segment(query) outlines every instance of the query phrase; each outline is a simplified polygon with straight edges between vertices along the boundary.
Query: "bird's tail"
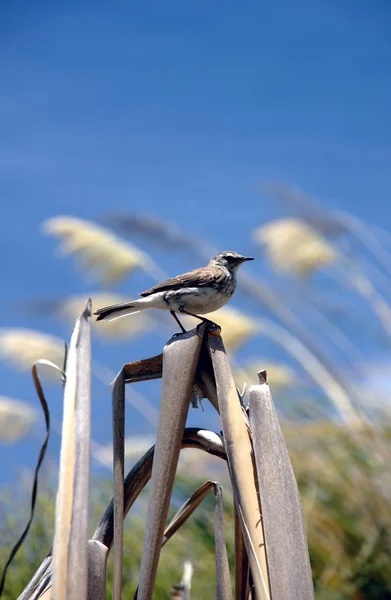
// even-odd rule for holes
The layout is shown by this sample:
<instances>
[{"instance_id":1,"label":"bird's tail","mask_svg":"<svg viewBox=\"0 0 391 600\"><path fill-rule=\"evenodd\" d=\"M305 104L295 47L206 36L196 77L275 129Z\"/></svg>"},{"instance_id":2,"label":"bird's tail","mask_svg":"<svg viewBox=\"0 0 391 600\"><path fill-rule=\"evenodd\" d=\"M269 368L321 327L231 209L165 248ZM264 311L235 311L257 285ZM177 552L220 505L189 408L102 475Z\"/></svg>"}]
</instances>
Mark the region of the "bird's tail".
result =
<instances>
[{"instance_id":1,"label":"bird's tail","mask_svg":"<svg viewBox=\"0 0 391 600\"><path fill-rule=\"evenodd\" d=\"M98 309L94 314L97 315L97 321L103 320L107 321L111 321L133 314L137 313L142 310L150 307L143 304L142 300L134 300L136 301L117 304Z\"/></svg>"}]
</instances>

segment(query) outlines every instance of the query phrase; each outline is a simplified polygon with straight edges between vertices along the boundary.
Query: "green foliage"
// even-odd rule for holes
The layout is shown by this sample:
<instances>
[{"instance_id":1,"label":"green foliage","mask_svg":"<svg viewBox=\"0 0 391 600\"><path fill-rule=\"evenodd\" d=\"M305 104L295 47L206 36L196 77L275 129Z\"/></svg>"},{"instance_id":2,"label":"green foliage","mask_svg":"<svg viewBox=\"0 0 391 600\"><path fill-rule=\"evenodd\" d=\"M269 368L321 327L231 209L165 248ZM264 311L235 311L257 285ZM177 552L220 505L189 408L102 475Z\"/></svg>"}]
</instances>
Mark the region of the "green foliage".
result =
<instances>
[{"instance_id":1,"label":"green foliage","mask_svg":"<svg viewBox=\"0 0 391 600\"><path fill-rule=\"evenodd\" d=\"M391 543L390 448L390 432L384 429L365 427L348 430L329 423L318 423L311 425L292 427L286 432L291 455L303 502L316 597L339 600L351 598L372 599L391 597L391 565L389 560Z\"/></svg>"},{"instance_id":2,"label":"green foliage","mask_svg":"<svg viewBox=\"0 0 391 600\"><path fill-rule=\"evenodd\" d=\"M16 555L8 570L3 596L4 600L15 600L32 577L36 570L51 547L53 538L54 528L55 500L55 490L41 483L39 487L35 517L26 540ZM1 508L0 533L1 544L0 549L0 564L2 569L13 546L19 537L27 520L31 490L24 486L17 489L15 485L11 490L1 495L0 504Z\"/></svg>"},{"instance_id":3,"label":"green foliage","mask_svg":"<svg viewBox=\"0 0 391 600\"><path fill-rule=\"evenodd\" d=\"M214 524L214 496L210 494L196 512L181 529L167 544L162 552L156 583L156 597L163 600L168 599L172 585L181 581L184 560L190 559L193 564L196 573L192 583L192 597L212 600L215 596ZM54 528L54 512L56 491L46 480L45 489L40 491L37 503L37 512L28 537L16 557L8 572L3 600L15 600L29 581L51 547ZM124 535L123 586L123 597L132 597L138 582L144 531L146 495L144 492L125 521ZM0 525L0 534L2 542L0 549L0 565L4 564L10 549L23 525L26 509L23 505L26 498L20 489L18 493L13 490L12 494L2 495L0 501L1 511L5 516ZM92 486L92 521L90 531L91 535L110 498L111 479L94 479ZM175 505L180 506L201 482L179 478L174 491ZM232 571L233 563L233 517L231 500L226 498L226 511L227 541ZM109 555L107 585L107 599L111 600L113 561ZM15 506L15 492L18 497ZM16 521L21 520L17 528Z\"/></svg>"},{"instance_id":4,"label":"green foliage","mask_svg":"<svg viewBox=\"0 0 391 600\"><path fill-rule=\"evenodd\" d=\"M364 429L348 430L329 423L290 425L284 429L295 472L301 492L306 522L316 596L322 600L372 600L391 597L391 567L390 556L391 538L390 449L391 435L387 429ZM168 599L171 585L180 582L184 560L191 560L194 567L192 598L206 600L215 598L214 536L213 531L214 499L211 493L180 531L168 543L162 553L156 585L156 599ZM4 596L5 600L14 600L30 579L51 546L53 533L55 490L47 483L41 483L37 512L29 535L9 571ZM123 597L130 597L137 585L144 528L146 494L142 494L126 520L124 538ZM10 548L22 527L26 512L26 495L20 490L1 496L0 564L4 564ZM111 480L94 479L93 484L91 534L110 497ZM180 477L177 482L174 494L175 510L201 482L194 479ZM225 493L227 546L232 570L233 544L233 516L230 496L228 488ZM109 559L108 572L107 597L111 599L111 583L112 563Z\"/></svg>"}]
</instances>

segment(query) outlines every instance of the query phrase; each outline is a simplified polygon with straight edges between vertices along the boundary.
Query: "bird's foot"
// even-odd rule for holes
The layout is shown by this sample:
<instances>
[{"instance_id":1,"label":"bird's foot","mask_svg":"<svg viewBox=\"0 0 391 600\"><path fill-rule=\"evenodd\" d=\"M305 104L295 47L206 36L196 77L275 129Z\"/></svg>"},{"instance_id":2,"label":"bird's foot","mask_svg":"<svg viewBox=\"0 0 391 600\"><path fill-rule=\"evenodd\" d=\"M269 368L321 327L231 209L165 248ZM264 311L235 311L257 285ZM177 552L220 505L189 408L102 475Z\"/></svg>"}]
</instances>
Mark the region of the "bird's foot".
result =
<instances>
[{"instance_id":1,"label":"bird's foot","mask_svg":"<svg viewBox=\"0 0 391 600\"><path fill-rule=\"evenodd\" d=\"M197 327L197 331L199 331L199 327L203 326L202 325L202 324L206 324L208 328L209 333L217 335L219 335L221 331L221 327L219 325L208 319L193 313L186 310L185 309L183 304L179 308L179 312L183 314L186 314L196 318L200 320L201 322Z\"/></svg>"},{"instance_id":2,"label":"bird's foot","mask_svg":"<svg viewBox=\"0 0 391 600\"><path fill-rule=\"evenodd\" d=\"M170 312L173 317L181 329L181 333L185 333L187 332L185 328L183 326L181 322L178 318L175 312L176 311L171 310ZM177 334L175 335L179 335L181 334Z\"/></svg>"},{"instance_id":3,"label":"bird's foot","mask_svg":"<svg viewBox=\"0 0 391 600\"><path fill-rule=\"evenodd\" d=\"M178 333L174 333L171 338L173 340L182 335L183 335L184 332L176 332Z\"/></svg>"},{"instance_id":4,"label":"bird's foot","mask_svg":"<svg viewBox=\"0 0 391 600\"><path fill-rule=\"evenodd\" d=\"M220 335L221 331L221 327L219 325L212 321L207 319L203 319L201 323L197 325L197 332L202 325L206 325L209 333L213 335Z\"/></svg>"}]
</instances>

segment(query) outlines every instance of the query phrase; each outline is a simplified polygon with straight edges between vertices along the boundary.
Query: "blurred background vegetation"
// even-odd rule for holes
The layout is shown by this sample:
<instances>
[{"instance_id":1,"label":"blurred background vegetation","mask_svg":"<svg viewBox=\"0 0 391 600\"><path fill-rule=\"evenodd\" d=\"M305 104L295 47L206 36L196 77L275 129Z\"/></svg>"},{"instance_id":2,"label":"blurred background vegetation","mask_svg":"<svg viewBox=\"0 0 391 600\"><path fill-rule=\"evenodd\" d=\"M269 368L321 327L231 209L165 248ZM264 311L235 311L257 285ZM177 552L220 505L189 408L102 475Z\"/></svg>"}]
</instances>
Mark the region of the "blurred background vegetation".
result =
<instances>
[{"instance_id":1,"label":"blurred background vegetation","mask_svg":"<svg viewBox=\"0 0 391 600\"><path fill-rule=\"evenodd\" d=\"M371 355L388 345L390 310L387 289L391 256L387 233L342 212L326 212L315 200L290 188L278 186L269 190L275 203L289 214L264 223L248 234L259 265L240 277L237 305L223 308L213 317L220 323L239 389L256 382L256 371L266 367L302 496L315 585L318 598L387 598L391 593L390 543L391 539L391 460L387 394L376 387L376 379L370 368ZM190 262L203 264L214 251L209 241L197 239L174 224L136 214L124 214L109 218L110 226L72 217L54 216L43 223L43 231L60 241L60 257L72 256L81 272L99 282L100 292L91 293L94 307L118 301L122 297L114 292L115 285L125 278L131 286L135 271L142 270L152 281L164 277L162 255L183 253ZM213 513L207 502L164 550L158 583L158 597L168 597L172 584L180 581L182 564L190 558L194 567L193 597L214 598ZM33 361L44 357L61 366L64 358L64 342L50 331L50 318L71 323L82 308L88 289L80 294L30 303L29 312L43 314L49 323L45 331L3 327L0 334L0 352L9 370L28 371ZM141 359L139 344L143 340L142 351L152 353L152 338L161 347L173 326L166 314L157 311L94 326L94 333L108 341L103 349L93 350L93 382L104 388L109 403L109 383L114 374L107 365L107 350L125 342L126 354ZM15 599L51 546L56 478L55 444L44 477L40 483L39 506L31 533L9 572L5 597ZM145 388L140 384L128 391L130 431L127 441L127 462L130 466L153 442L158 410L159 384ZM229 550L233 541L233 520L229 481L223 465L202 453L184 451L172 505L178 507L203 479L214 478L224 485ZM2 526L0 555L3 562L26 516L29 473L23 473L18 485L14 476L1 496ZM38 431L35 422L39 417L32 404L1 397L1 439L9 449ZM92 528L96 524L110 497L110 477L104 475L104 467L111 468L111 445L94 438L92 445L94 463ZM125 576L129 593L137 583L145 505L141 500L127 519ZM188 422L219 429L218 420L204 400L202 410L191 410ZM48 391L60 392L60 381L47 379ZM147 253L136 245L138 237L155 252ZM187 326L195 324L189 316Z\"/></svg>"}]
</instances>

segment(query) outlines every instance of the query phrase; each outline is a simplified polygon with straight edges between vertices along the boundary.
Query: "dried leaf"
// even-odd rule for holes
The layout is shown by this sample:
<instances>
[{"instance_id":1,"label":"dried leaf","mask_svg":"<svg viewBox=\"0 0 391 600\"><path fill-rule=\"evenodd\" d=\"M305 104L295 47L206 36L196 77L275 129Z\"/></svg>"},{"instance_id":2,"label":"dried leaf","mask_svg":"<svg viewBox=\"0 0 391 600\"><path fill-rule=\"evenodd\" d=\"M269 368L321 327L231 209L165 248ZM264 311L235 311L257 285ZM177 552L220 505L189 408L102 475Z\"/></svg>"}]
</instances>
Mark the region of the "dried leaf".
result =
<instances>
[{"instance_id":1,"label":"dried leaf","mask_svg":"<svg viewBox=\"0 0 391 600\"><path fill-rule=\"evenodd\" d=\"M286 598L295 597L304 600L314 600L314 592L307 543L299 491L283 436L279 424L269 386L265 383L250 387L249 400L249 414L253 438L254 454L258 477L259 496L262 509L262 520L267 551L269 582L272 598Z\"/></svg>"},{"instance_id":2,"label":"dried leaf","mask_svg":"<svg viewBox=\"0 0 391 600\"><path fill-rule=\"evenodd\" d=\"M267 567L263 533L259 518L261 513L259 502L252 455L252 448L247 427L240 404L221 336L209 335L208 342L215 375L217 392L223 433L226 447L228 464L232 482L235 501L241 518L243 534L245 534L245 527L248 534L245 538L246 547L255 584L256 594L261 600L269 600Z\"/></svg>"},{"instance_id":3,"label":"dried leaf","mask_svg":"<svg viewBox=\"0 0 391 600\"><path fill-rule=\"evenodd\" d=\"M74 484L71 529L69 533L69 548L67 596L71 598L76 597L87 600L88 574L88 527L90 496L90 472L91 422L91 314L92 306L90 298L77 322L79 329L76 350L76 393L75 416L75 447Z\"/></svg>"},{"instance_id":4,"label":"dried leaf","mask_svg":"<svg viewBox=\"0 0 391 600\"><path fill-rule=\"evenodd\" d=\"M163 354L163 377L159 419L151 484L151 489L148 504L147 521L142 554L138 600L145 600L152 597L166 519L177 465L195 376L203 338L204 331L202 327L198 332L194 330L187 333L181 334L165 346Z\"/></svg>"},{"instance_id":5,"label":"dried leaf","mask_svg":"<svg viewBox=\"0 0 391 600\"><path fill-rule=\"evenodd\" d=\"M154 452L153 446L137 463L126 476L124 484L124 516L129 511L149 480L151 475ZM214 432L197 427L195 428L186 428L184 434L182 442L182 448L196 448L210 455L226 460L225 449L221 437ZM50 551L20 596L20 600L31 600L41 598L46 591L50 591L52 583L52 567L53 557ZM114 503L112 499L94 532L93 539L101 543L107 548L112 548L114 525L113 521Z\"/></svg>"},{"instance_id":6,"label":"dried leaf","mask_svg":"<svg viewBox=\"0 0 391 600\"><path fill-rule=\"evenodd\" d=\"M39 377L37 365L34 364L32 368L32 374L35 387L44 414L46 429L46 433L43 441L34 472L34 477L31 496L30 511L30 515L26 525L22 533L17 541L12 548L8 558L4 566L0 579L0 598L3 592L8 568L11 564L19 549L27 536L34 517L35 508L38 488L38 477L41 466L45 456L50 434L50 415L47 402L44 393Z\"/></svg>"},{"instance_id":7,"label":"dried leaf","mask_svg":"<svg viewBox=\"0 0 391 600\"><path fill-rule=\"evenodd\" d=\"M125 380L124 369L120 370L112 385L112 416L113 438L113 462L114 510L114 519L113 558L114 562L112 596L113 600L120 600L121 596L122 582L123 540L124 496L124 442L125 420Z\"/></svg>"},{"instance_id":8,"label":"dried leaf","mask_svg":"<svg viewBox=\"0 0 391 600\"><path fill-rule=\"evenodd\" d=\"M80 323L76 323L71 339L66 368L66 381L64 391L62 428L58 491L56 499L55 530L55 536L53 550L53 596L58 600L66 600L67 594L68 563L69 553L69 534L72 522L74 484L75 448L75 412L77 389L77 347Z\"/></svg>"}]
</instances>

